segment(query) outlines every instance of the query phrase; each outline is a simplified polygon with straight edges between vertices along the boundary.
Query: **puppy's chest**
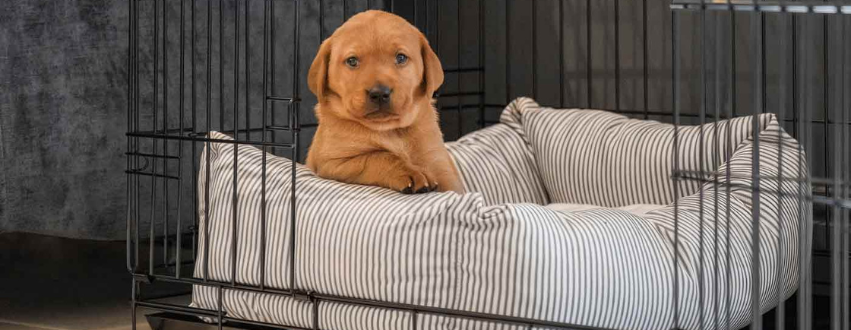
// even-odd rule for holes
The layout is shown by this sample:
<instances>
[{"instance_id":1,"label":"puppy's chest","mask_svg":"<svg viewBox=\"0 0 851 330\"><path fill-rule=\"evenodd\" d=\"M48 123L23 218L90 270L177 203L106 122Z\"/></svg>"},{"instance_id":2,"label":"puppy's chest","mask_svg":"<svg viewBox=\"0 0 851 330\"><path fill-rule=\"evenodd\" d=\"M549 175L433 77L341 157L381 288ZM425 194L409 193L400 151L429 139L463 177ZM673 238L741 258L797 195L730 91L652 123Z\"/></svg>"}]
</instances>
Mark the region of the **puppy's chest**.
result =
<instances>
[{"instance_id":1,"label":"puppy's chest","mask_svg":"<svg viewBox=\"0 0 851 330\"><path fill-rule=\"evenodd\" d=\"M416 158L419 153L419 151L417 140L407 139L403 137L393 136L395 137L386 137L377 141L374 141L373 148L384 150L407 159Z\"/></svg>"},{"instance_id":2,"label":"puppy's chest","mask_svg":"<svg viewBox=\"0 0 851 330\"><path fill-rule=\"evenodd\" d=\"M425 166L429 158L428 153L430 143L419 138L414 134L402 131L403 132L371 132L363 134L332 134L333 138L326 140L324 144L326 150L334 150L336 154L333 158L347 158L370 154L377 152L387 152L405 160Z\"/></svg>"}]
</instances>

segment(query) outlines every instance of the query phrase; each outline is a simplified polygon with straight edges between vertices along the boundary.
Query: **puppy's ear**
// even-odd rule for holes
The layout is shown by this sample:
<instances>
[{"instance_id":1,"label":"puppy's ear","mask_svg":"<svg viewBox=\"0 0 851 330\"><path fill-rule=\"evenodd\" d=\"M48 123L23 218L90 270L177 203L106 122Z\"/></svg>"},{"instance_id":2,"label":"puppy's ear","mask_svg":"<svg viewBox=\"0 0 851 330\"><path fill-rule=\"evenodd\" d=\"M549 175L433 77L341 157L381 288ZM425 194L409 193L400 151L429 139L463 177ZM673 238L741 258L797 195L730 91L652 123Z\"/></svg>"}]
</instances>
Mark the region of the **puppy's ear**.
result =
<instances>
[{"instance_id":1,"label":"puppy's ear","mask_svg":"<svg viewBox=\"0 0 851 330\"><path fill-rule=\"evenodd\" d=\"M421 84L425 94L427 97L432 98L435 91L444 83L444 74L440 60L430 46L427 38L422 34L420 38L421 42L421 56L423 60L424 71L423 72L423 80Z\"/></svg>"},{"instance_id":2,"label":"puppy's ear","mask_svg":"<svg viewBox=\"0 0 851 330\"><path fill-rule=\"evenodd\" d=\"M322 43L310 68L308 76L308 86L309 88L317 98L317 100L321 102L325 94L325 91L327 87L327 81L328 67L330 59L332 39L330 36Z\"/></svg>"}]
</instances>

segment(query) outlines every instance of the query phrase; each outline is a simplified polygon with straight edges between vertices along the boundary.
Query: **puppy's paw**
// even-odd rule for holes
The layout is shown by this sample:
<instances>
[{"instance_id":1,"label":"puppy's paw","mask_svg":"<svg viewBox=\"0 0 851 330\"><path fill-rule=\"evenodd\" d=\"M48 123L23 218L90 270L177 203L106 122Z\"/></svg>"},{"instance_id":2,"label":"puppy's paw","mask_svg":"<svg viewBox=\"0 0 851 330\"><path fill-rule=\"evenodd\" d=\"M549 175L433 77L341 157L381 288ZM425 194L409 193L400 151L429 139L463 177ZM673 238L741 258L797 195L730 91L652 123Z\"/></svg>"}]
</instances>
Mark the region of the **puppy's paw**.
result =
<instances>
[{"instance_id":1,"label":"puppy's paw","mask_svg":"<svg viewBox=\"0 0 851 330\"><path fill-rule=\"evenodd\" d=\"M402 193L409 194L415 194L426 193L437 190L437 185L436 181L430 178L429 176L422 172L416 171L411 171L407 176L407 184L401 191Z\"/></svg>"}]
</instances>

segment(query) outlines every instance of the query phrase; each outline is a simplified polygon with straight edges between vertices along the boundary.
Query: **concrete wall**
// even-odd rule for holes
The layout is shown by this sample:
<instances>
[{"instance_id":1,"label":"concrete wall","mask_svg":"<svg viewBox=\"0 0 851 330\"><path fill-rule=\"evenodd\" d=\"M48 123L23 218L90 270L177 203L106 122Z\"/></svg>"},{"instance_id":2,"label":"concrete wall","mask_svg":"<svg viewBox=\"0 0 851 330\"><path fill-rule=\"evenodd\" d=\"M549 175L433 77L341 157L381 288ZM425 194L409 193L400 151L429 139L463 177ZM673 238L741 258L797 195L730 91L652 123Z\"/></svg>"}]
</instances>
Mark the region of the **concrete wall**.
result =
<instances>
[{"instance_id":1,"label":"concrete wall","mask_svg":"<svg viewBox=\"0 0 851 330\"><path fill-rule=\"evenodd\" d=\"M0 231L23 231L74 237L118 238L123 230L124 194L123 161L126 102L126 46L127 12L124 0L11 0L0 3Z\"/></svg>"}]
</instances>

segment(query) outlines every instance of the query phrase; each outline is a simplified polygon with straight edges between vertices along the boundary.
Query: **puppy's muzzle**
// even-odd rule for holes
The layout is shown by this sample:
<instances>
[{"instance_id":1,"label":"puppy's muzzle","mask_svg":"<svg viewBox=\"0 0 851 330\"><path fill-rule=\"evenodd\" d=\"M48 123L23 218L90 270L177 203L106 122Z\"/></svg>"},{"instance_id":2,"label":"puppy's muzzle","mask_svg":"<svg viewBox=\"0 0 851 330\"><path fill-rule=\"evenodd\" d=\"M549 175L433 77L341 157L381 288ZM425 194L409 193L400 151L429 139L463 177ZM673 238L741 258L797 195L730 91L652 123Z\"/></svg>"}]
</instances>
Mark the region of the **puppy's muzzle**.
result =
<instances>
[{"instance_id":1,"label":"puppy's muzzle","mask_svg":"<svg viewBox=\"0 0 851 330\"><path fill-rule=\"evenodd\" d=\"M386 106L390 103L392 91L393 90L388 87L380 84L373 87L367 91L367 94L371 103L380 107Z\"/></svg>"}]
</instances>

